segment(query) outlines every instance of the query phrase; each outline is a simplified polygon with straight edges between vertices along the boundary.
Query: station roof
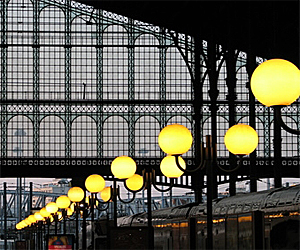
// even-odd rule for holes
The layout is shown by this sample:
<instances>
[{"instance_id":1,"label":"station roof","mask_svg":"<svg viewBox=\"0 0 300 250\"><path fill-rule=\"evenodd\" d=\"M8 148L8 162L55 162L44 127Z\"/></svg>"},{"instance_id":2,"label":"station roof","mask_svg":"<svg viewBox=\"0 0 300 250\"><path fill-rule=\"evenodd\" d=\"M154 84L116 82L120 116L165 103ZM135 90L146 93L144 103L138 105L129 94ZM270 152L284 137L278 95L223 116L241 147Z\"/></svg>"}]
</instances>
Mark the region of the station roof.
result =
<instances>
[{"instance_id":1,"label":"station roof","mask_svg":"<svg viewBox=\"0 0 300 250\"><path fill-rule=\"evenodd\" d=\"M251 50L256 55L269 59L274 58L280 58L288 60L299 66L299 0L285 1L189 1L157 1L159 0L149 1L91 0L76 0L79 2L118 14L122 15L151 24L157 25L183 33L194 36L198 33L205 40L213 39L220 44L232 43L235 48L247 52Z\"/></svg>"}]
</instances>

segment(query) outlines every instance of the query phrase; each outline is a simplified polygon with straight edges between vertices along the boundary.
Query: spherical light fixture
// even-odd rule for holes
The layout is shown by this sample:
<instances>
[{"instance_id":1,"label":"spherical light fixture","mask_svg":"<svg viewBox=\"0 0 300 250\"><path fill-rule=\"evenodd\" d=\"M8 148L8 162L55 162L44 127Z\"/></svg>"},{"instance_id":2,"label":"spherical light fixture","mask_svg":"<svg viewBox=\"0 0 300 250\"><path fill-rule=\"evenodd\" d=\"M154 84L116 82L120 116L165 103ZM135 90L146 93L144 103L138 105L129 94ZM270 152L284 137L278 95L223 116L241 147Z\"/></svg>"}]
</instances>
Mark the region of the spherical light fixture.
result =
<instances>
[{"instance_id":1,"label":"spherical light fixture","mask_svg":"<svg viewBox=\"0 0 300 250\"><path fill-rule=\"evenodd\" d=\"M141 189L142 188L144 183L143 178L143 177L137 174L135 174L129 178L125 181L125 183L128 189L133 190L131 191L136 191Z\"/></svg>"},{"instance_id":2,"label":"spherical light fixture","mask_svg":"<svg viewBox=\"0 0 300 250\"><path fill-rule=\"evenodd\" d=\"M227 149L232 153L236 155L248 155L253 152L256 148L258 144L259 139L257 133L251 126L244 124L238 124L229 128L226 133L224 138L224 142Z\"/></svg>"},{"instance_id":3,"label":"spherical light fixture","mask_svg":"<svg viewBox=\"0 0 300 250\"><path fill-rule=\"evenodd\" d=\"M110 187L106 187L101 191L100 195L101 199L105 202L109 201L111 198L111 189Z\"/></svg>"},{"instance_id":4,"label":"spherical light fixture","mask_svg":"<svg viewBox=\"0 0 300 250\"><path fill-rule=\"evenodd\" d=\"M298 68L293 64L287 60L279 59L271 59L260 64L254 71L252 75L250 83L252 91L257 100L268 107L278 105L289 105L295 101L299 97L300 93L300 72Z\"/></svg>"},{"instance_id":5,"label":"spherical light fixture","mask_svg":"<svg viewBox=\"0 0 300 250\"><path fill-rule=\"evenodd\" d=\"M45 208L47 209L45 210L51 214L53 214L56 213L58 211L58 207L56 203L57 202L49 202L46 206Z\"/></svg>"},{"instance_id":6,"label":"spherical light fixture","mask_svg":"<svg viewBox=\"0 0 300 250\"><path fill-rule=\"evenodd\" d=\"M37 221L34 216L35 215L29 215L29 217L28 218L31 223L35 223Z\"/></svg>"},{"instance_id":7,"label":"spherical light fixture","mask_svg":"<svg viewBox=\"0 0 300 250\"><path fill-rule=\"evenodd\" d=\"M56 203L58 207L58 208L65 209L69 207L71 202L68 196L64 195L61 195L63 196L59 196L56 200Z\"/></svg>"},{"instance_id":8,"label":"spherical light fixture","mask_svg":"<svg viewBox=\"0 0 300 250\"><path fill-rule=\"evenodd\" d=\"M20 223L19 221L19 224L21 228L22 229L26 227L27 227L27 225L23 219Z\"/></svg>"},{"instance_id":9,"label":"spherical light fixture","mask_svg":"<svg viewBox=\"0 0 300 250\"><path fill-rule=\"evenodd\" d=\"M117 178L122 179L126 179L134 175L136 171L136 165L135 161L131 158L127 156L120 156L116 158L115 158L112 163L111 166L111 171L113 175Z\"/></svg>"},{"instance_id":10,"label":"spherical light fixture","mask_svg":"<svg viewBox=\"0 0 300 250\"><path fill-rule=\"evenodd\" d=\"M35 211L34 216L37 221L40 221L44 219L44 217L39 213L41 212L36 212Z\"/></svg>"},{"instance_id":11,"label":"spherical light fixture","mask_svg":"<svg viewBox=\"0 0 300 250\"><path fill-rule=\"evenodd\" d=\"M177 166L175 156L169 155L165 157L164 157L161 162L160 167L161 172L167 177L172 178L177 178L181 176L184 172L180 170ZM186 169L186 164L182 157L178 157L178 160L181 168Z\"/></svg>"},{"instance_id":12,"label":"spherical light fixture","mask_svg":"<svg viewBox=\"0 0 300 250\"><path fill-rule=\"evenodd\" d=\"M73 188L69 189L68 194L69 199L73 202L79 202L83 200L84 198L84 191L79 187L71 187Z\"/></svg>"},{"instance_id":13,"label":"spherical light fixture","mask_svg":"<svg viewBox=\"0 0 300 250\"><path fill-rule=\"evenodd\" d=\"M85 186L87 190L91 193L96 193L100 192L104 189L105 185L105 181L103 177L99 175L95 174L91 174L93 175L88 176L85 182Z\"/></svg>"},{"instance_id":14,"label":"spherical light fixture","mask_svg":"<svg viewBox=\"0 0 300 250\"><path fill-rule=\"evenodd\" d=\"M25 223L29 226L32 224L28 217L24 219Z\"/></svg>"},{"instance_id":15,"label":"spherical light fixture","mask_svg":"<svg viewBox=\"0 0 300 250\"><path fill-rule=\"evenodd\" d=\"M31 223L28 219L29 218L26 218L23 220L28 227L29 225L30 227Z\"/></svg>"},{"instance_id":16,"label":"spherical light fixture","mask_svg":"<svg viewBox=\"0 0 300 250\"><path fill-rule=\"evenodd\" d=\"M158 138L158 143L160 147L166 154L173 155L181 155L185 153L190 149L192 145L193 139L191 132L184 126L179 124L173 124L167 126L160 131Z\"/></svg>"},{"instance_id":17,"label":"spherical light fixture","mask_svg":"<svg viewBox=\"0 0 300 250\"><path fill-rule=\"evenodd\" d=\"M46 207L43 207L40 211L40 213L44 218L49 217L51 213L46 210Z\"/></svg>"}]
</instances>

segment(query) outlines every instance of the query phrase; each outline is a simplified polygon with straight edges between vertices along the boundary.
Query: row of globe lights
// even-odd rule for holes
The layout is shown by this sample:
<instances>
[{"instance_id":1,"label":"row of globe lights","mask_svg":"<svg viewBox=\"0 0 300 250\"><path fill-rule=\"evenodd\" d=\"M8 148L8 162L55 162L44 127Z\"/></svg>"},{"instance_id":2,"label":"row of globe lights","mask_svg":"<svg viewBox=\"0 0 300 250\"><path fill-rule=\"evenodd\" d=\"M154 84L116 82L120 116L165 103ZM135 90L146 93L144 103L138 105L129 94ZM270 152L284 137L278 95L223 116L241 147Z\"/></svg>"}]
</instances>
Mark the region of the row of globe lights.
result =
<instances>
[{"instance_id":1,"label":"row of globe lights","mask_svg":"<svg viewBox=\"0 0 300 250\"><path fill-rule=\"evenodd\" d=\"M250 83L251 89L256 99L266 106L278 106L289 105L299 97L300 91L300 71L294 64L282 59L271 59L258 66L252 75ZM175 156L181 155L185 153L190 149L193 140L190 131L182 125L177 124L173 124L164 128L159 135L159 146L167 155L162 161L160 167L163 174L170 178L176 178L182 175L184 172L180 170L175 162ZM244 124L237 124L228 129L224 138L224 142L227 149L232 153L241 156L247 155L254 151L258 144L258 136L255 130L248 125ZM143 185L143 177L136 174L136 164L133 159L127 156L121 156L112 161L111 170L115 178L126 179L125 183L128 188L133 190L139 190ZM106 202L111 199L111 187L105 187L105 181L102 176L94 174L87 178L85 184L88 191L92 193L96 193L101 192L101 198ZM40 215L38 212L30 216L17 224L15 228L20 229L47 217L45 212L44 216L41 208ZM78 187L74 187L69 190L68 195L71 201L79 203L84 199L84 191ZM186 168L184 160L179 156L179 162L182 169Z\"/></svg>"},{"instance_id":2,"label":"row of globe lights","mask_svg":"<svg viewBox=\"0 0 300 250\"><path fill-rule=\"evenodd\" d=\"M191 147L193 139L190 131L182 125L178 124L173 124L165 127L159 135L159 146L167 155L161 162L160 167L161 171L166 177L173 178L179 178L184 172L179 169L176 164L174 155L181 155L187 152ZM63 212L70 216L74 213L74 204L79 204L84 199L85 195L84 190L79 187L73 187L68 192L68 196L63 195L57 198L56 202L51 202L39 211L18 223L16 226L17 229L22 229L31 225L39 221L45 221L48 217L52 223L55 215L61 221L64 217ZM246 124L237 124L230 128L225 135L224 140L226 146L230 152L239 155L246 155L251 153L256 147L258 143L258 137L256 131ZM134 192L143 188L144 181L142 176L136 174L136 163L131 157L125 156L120 156L115 158L111 165L111 170L114 176L119 179L125 179L125 184L127 188ZM86 189L92 194L100 193L100 197L105 202L112 200L111 187L105 187L105 181L103 177L97 174L93 174L86 178L85 185ZM186 169L186 165L182 157L178 157L181 168ZM73 208L70 207L72 204ZM58 211L60 209L63 211Z\"/></svg>"},{"instance_id":3,"label":"row of globe lights","mask_svg":"<svg viewBox=\"0 0 300 250\"><path fill-rule=\"evenodd\" d=\"M289 105L299 97L300 93L300 71L295 65L288 61L281 59L272 59L264 62L258 66L252 74L250 84L252 92L258 101L267 106L278 106ZM184 172L180 170L175 162L175 156L179 156L179 162L181 169L185 170L186 166L184 160L180 156L187 152L191 148L193 140L191 133L186 127L178 124L173 124L164 128L160 133L158 139L159 146L167 155L161 162L160 167L161 171L166 177L173 178L179 178ZM251 153L256 149L259 139L256 131L251 126L240 123L229 128L224 137L224 143L229 152L242 157ZM126 179L125 183L128 188L134 191L143 187L143 177L136 174L136 164L133 159L127 156L119 156L111 163L111 171L116 178L122 179ZM101 197L104 201L108 201L111 197L110 192L110 186L103 189L99 188L93 193L101 192Z\"/></svg>"},{"instance_id":4,"label":"row of globe lights","mask_svg":"<svg viewBox=\"0 0 300 250\"><path fill-rule=\"evenodd\" d=\"M47 219L49 219L50 223L54 221L56 219L60 221L66 216L70 216L73 214L74 210L71 206L70 208L71 202L68 196L64 195L57 197L56 202L50 202L44 207L38 211L16 224L16 229L20 230L24 228L29 227L32 225L34 225L40 221L46 222ZM60 209L61 211L58 210Z\"/></svg>"}]
</instances>

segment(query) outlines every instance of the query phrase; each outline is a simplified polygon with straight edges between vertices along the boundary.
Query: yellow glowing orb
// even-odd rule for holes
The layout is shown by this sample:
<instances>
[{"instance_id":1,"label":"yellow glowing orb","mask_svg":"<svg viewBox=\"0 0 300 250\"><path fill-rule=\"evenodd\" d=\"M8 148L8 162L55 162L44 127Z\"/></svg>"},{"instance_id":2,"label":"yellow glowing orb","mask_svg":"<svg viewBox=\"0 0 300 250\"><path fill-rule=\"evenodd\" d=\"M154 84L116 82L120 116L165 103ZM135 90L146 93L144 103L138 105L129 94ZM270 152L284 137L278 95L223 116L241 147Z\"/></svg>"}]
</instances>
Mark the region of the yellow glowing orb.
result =
<instances>
[{"instance_id":1,"label":"yellow glowing orb","mask_svg":"<svg viewBox=\"0 0 300 250\"><path fill-rule=\"evenodd\" d=\"M178 124L171 124L162 129L158 137L158 143L160 147L166 154L173 155L180 155L185 153L190 149L192 145L193 139L191 132L185 126Z\"/></svg>"},{"instance_id":2,"label":"yellow glowing orb","mask_svg":"<svg viewBox=\"0 0 300 250\"><path fill-rule=\"evenodd\" d=\"M111 198L111 187L106 187L101 191L100 195L101 199L105 202L109 201Z\"/></svg>"},{"instance_id":3,"label":"yellow glowing orb","mask_svg":"<svg viewBox=\"0 0 300 250\"><path fill-rule=\"evenodd\" d=\"M143 177L137 174L135 174L129 178L125 181L125 183L128 189L133 190L131 191L136 191L142 188L144 183L143 178Z\"/></svg>"},{"instance_id":4,"label":"yellow glowing orb","mask_svg":"<svg viewBox=\"0 0 300 250\"><path fill-rule=\"evenodd\" d=\"M247 155L253 152L256 148L258 144L259 139L257 133L251 126L244 124L238 124L229 128L226 133L224 138L224 142L227 149L232 153L236 155Z\"/></svg>"},{"instance_id":5,"label":"yellow glowing orb","mask_svg":"<svg viewBox=\"0 0 300 250\"><path fill-rule=\"evenodd\" d=\"M115 158L112 163L111 166L111 171L113 175L117 178L122 179L126 179L134 175L136 171L136 165L135 161L131 158L127 156L120 156L116 158Z\"/></svg>"},{"instance_id":6,"label":"yellow glowing orb","mask_svg":"<svg viewBox=\"0 0 300 250\"><path fill-rule=\"evenodd\" d=\"M85 182L85 186L87 190L91 193L97 193L101 191L102 191L105 186L105 181L103 177L99 175L95 174L88 176Z\"/></svg>"},{"instance_id":7,"label":"yellow glowing orb","mask_svg":"<svg viewBox=\"0 0 300 250\"><path fill-rule=\"evenodd\" d=\"M161 172L167 177L172 178L177 178L181 176L184 172L180 170L177 166L175 159L175 156L167 155L169 156L164 157L161 162L160 167ZM179 162L180 166L184 169L186 169L186 165L185 162L182 157L179 157Z\"/></svg>"},{"instance_id":8,"label":"yellow glowing orb","mask_svg":"<svg viewBox=\"0 0 300 250\"><path fill-rule=\"evenodd\" d=\"M300 93L300 71L295 65L288 61L281 59L271 59L260 64L254 71L252 75L250 83L252 91L257 100L268 107L278 105L289 105L295 101L299 97Z\"/></svg>"}]
</instances>

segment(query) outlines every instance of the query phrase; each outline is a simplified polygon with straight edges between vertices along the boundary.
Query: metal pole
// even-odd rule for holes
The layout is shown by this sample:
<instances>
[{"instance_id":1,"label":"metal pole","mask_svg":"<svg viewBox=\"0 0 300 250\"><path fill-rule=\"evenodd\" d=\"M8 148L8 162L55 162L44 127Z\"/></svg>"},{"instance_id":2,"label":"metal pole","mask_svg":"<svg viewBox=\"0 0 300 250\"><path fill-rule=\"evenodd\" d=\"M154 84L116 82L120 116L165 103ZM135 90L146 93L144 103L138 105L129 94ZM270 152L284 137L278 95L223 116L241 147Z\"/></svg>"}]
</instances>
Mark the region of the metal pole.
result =
<instances>
[{"instance_id":1,"label":"metal pole","mask_svg":"<svg viewBox=\"0 0 300 250\"><path fill-rule=\"evenodd\" d=\"M151 172L147 172L147 207L148 225L148 235L149 249L154 249L154 231L152 225L152 206L151 208L152 201L151 186L152 174Z\"/></svg>"},{"instance_id":2,"label":"metal pole","mask_svg":"<svg viewBox=\"0 0 300 250\"><path fill-rule=\"evenodd\" d=\"M112 189L113 198L114 210L113 208L114 212L113 210L114 217L113 219L114 223L114 226L116 229L117 225L117 188L116 181L114 178L113 185L113 191Z\"/></svg>"},{"instance_id":3,"label":"metal pole","mask_svg":"<svg viewBox=\"0 0 300 250\"><path fill-rule=\"evenodd\" d=\"M79 208L79 204L80 203L76 202L75 209L76 209L75 213L76 225L75 224L76 228L76 233L75 231L76 241L75 239L76 243L76 249L79 249L79 230L78 221L79 223L78 218Z\"/></svg>"},{"instance_id":4,"label":"metal pole","mask_svg":"<svg viewBox=\"0 0 300 250\"><path fill-rule=\"evenodd\" d=\"M87 211L86 208L86 204L84 201L84 207L82 215L82 248L83 250L87 249L87 240L86 225L86 220L87 214L86 216ZM85 199L84 200L85 202Z\"/></svg>"},{"instance_id":5,"label":"metal pole","mask_svg":"<svg viewBox=\"0 0 300 250\"><path fill-rule=\"evenodd\" d=\"M212 210L213 188L214 188L213 181L213 174L214 174L213 170L211 144L211 136L207 134L206 139L206 147L207 163L206 167L207 175L207 236L206 249L213 249L213 217Z\"/></svg>"},{"instance_id":6,"label":"metal pole","mask_svg":"<svg viewBox=\"0 0 300 250\"><path fill-rule=\"evenodd\" d=\"M94 195L95 194L91 193L91 231L92 229L91 236L91 244L93 250L94 248Z\"/></svg>"},{"instance_id":7,"label":"metal pole","mask_svg":"<svg viewBox=\"0 0 300 250\"><path fill-rule=\"evenodd\" d=\"M29 209L28 207L29 210L29 214L31 214L32 206L33 190L33 182L30 182L29 185L30 185L29 188Z\"/></svg>"},{"instance_id":8,"label":"metal pole","mask_svg":"<svg viewBox=\"0 0 300 250\"><path fill-rule=\"evenodd\" d=\"M7 199L6 197L7 193L7 189L6 182L3 183L4 193L3 201L4 211L4 249L7 249Z\"/></svg>"}]
</instances>

